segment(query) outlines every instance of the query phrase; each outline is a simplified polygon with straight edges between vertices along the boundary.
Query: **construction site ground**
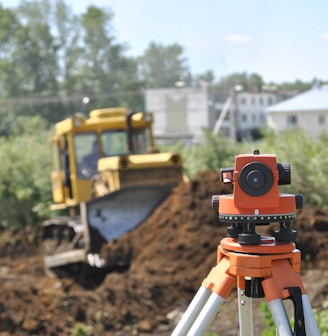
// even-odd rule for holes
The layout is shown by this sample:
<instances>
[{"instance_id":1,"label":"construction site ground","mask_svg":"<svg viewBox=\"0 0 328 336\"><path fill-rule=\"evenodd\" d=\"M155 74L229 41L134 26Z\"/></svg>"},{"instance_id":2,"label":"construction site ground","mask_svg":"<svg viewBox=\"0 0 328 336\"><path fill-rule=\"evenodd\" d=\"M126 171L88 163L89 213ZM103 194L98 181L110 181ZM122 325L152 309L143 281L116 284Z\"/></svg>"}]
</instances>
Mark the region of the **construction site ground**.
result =
<instances>
[{"instance_id":1,"label":"construction site ground","mask_svg":"<svg viewBox=\"0 0 328 336\"><path fill-rule=\"evenodd\" d=\"M216 262L217 246L226 235L226 225L219 225L215 214L211 207L211 195L231 192L229 187L220 185L217 172L205 172L200 174L192 181L182 183L173 190L171 195L160 205L146 221L116 242L109 243L101 252L105 255L108 251L123 250L130 256L130 266L126 269L117 270L107 274L77 274L60 278L46 276L43 267L40 240L40 229L37 225L18 230L1 229L0 237L0 336L17 335L170 335L174 327L202 282ZM297 246L302 252L301 276L310 298L313 308L320 309L328 294L328 211L321 209L305 209L299 210L293 226L298 232ZM220 335L238 335L238 307L235 288L210 329ZM259 333L264 327L264 316L257 307L260 300L256 298L254 316L255 330ZM267 235L272 227L268 225L259 229Z\"/></svg>"}]
</instances>

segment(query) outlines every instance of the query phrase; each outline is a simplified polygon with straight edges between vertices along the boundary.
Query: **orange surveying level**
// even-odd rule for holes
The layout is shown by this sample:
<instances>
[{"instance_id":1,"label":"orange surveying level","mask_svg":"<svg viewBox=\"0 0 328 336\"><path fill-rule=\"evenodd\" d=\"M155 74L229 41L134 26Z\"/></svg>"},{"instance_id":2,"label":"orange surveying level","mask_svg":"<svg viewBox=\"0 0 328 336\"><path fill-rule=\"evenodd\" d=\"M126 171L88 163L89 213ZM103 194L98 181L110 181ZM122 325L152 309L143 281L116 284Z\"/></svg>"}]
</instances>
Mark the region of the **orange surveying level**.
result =
<instances>
[{"instance_id":1,"label":"orange surveying level","mask_svg":"<svg viewBox=\"0 0 328 336\"><path fill-rule=\"evenodd\" d=\"M229 195L214 195L212 198L212 207L219 213L219 222L232 225L228 227L228 236L238 238L239 244L255 245L260 243L261 237L255 233L256 225L265 225L274 222L280 222L280 230L274 231L274 236L278 241L289 242L296 240L296 231L291 229L291 222L296 218L296 209L301 209L303 205L303 199L302 195L283 194L279 193L278 185L290 184L291 178L291 173L290 164L286 163L276 163L276 155L260 155L258 150L255 150L253 155L238 155L235 159L235 168L224 168L220 170L221 183L232 183L234 187L234 193Z\"/></svg>"},{"instance_id":2,"label":"orange surveying level","mask_svg":"<svg viewBox=\"0 0 328 336\"><path fill-rule=\"evenodd\" d=\"M279 336L320 336L309 300L299 274L300 270L301 254L295 247L296 231L292 229L292 222L296 217L296 211L303 206L303 195L279 194L279 185L290 184L291 178L290 164L284 163L277 163L276 156L271 154L261 155L258 149L251 155L236 155L234 168L224 168L220 170L221 183L233 183L233 194L223 195L213 195L212 200L212 206L217 214L220 223L228 224L227 237L221 240L217 254L217 262L203 282L191 303L173 332L171 336L199 336L204 335L234 287L238 286L239 330L241 336L254 336L252 299L265 297L267 301ZM279 222L279 229L274 232L272 237L262 236L256 233L256 225L266 225ZM294 326L292 330L284 304L287 299L291 300L294 306Z\"/></svg>"}]
</instances>

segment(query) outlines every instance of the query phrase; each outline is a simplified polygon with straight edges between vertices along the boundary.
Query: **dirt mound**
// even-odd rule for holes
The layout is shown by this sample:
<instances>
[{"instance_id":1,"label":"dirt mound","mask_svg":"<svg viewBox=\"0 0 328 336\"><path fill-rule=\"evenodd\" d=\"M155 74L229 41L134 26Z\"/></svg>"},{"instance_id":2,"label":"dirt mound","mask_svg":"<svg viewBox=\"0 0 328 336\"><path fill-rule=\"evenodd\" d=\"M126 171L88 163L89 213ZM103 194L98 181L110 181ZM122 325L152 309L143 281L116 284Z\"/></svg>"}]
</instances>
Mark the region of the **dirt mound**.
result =
<instances>
[{"instance_id":1,"label":"dirt mound","mask_svg":"<svg viewBox=\"0 0 328 336\"><path fill-rule=\"evenodd\" d=\"M218 225L215 213L211 208L211 196L215 194L230 193L230 187L219 184L217 173L213 172L200 173L195 180L187 183L181 183L144 223L118 241L110 244L101 252L124 250L130 257L130 266L128 270L108 274L100 285L91 278L80 281L71 278L59 279L49 279L44 276L37 241L38 233L31 231L9 233L5 230L0 237L0 255L2 263L0 269L0 332L19 335L70 335L79 328L79 323L89 326L90 330L80 326L86 334L119 335L129 335L139 329L139 333L153 331L154 336L161 334L156 327L168 323L166 315L180 304L189 302L216 261L216 250L220 240L226 236L226 226ZM293 227L298 231L297 245L303 251L304 268L326 269L325 262L328 257L328 212L321 209L305 209L299 212Z\"/></svg>"},{"instance_id":2,"label":"dirt mound","mask_svg":"<svg viewBox=\"0 0 328 336\"><path fill-rule=\"evenodd\" d=\"M124 275L115 273L109 274L98 290L111 293L115 296L115 304L119 301L126 311L126 315L139 319L151 316L149 323L157 323L165 318L165 313L171 309L174 303L182 299L190 298L208 271L215 262L217 245L226 234L226 228L218 225L215 214L211 207L211 195L231 192L231 187L219 185L218 176L214 171L197 175L197 179L191 182L182 184L175 189L170 197L139 227L126 235L116 244L109 244L106 248L122 248L131 254L131 265L129 269Z\"/></svg>"}]
</instances>

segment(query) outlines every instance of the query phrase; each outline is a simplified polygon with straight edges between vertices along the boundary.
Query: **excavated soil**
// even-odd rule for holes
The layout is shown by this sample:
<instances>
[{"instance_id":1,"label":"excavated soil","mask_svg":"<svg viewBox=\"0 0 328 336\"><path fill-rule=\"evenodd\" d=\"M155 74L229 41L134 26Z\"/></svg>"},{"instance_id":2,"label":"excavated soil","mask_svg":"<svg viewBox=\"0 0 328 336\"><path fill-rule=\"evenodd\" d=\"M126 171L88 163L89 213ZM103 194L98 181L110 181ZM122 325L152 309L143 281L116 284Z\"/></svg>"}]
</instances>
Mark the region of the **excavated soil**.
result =
<instances>
[{"instance_id":1,"label":"excavated soil","mask_svg":"<svg viewBox=\"0 0 328 336\"><path fill-rule=\"evenodd\" d=\"M130 258L130 265L128 269L115 271L105 275L76 274L75 276L60 278L48 278L43 271L38 228L30 227L17 231L1 230L0 239L0 336L13 335L170 335L177 321L196 292L204 278L215 264L217 246L226 235L226 226L219 225L214 212L211 207L211 195L231 192L230 188L219 184L217 172L205 172L198 175L195 180L181 183L144 223L118 241L110 243L103 249L102 253L123 250ZM298 233L297 246L302 252L302 278L314 308L321 309L322 303L328 294L328 273L326 263L328 256L328 211L321 209L301 209L297 215L297 220L292 224ZM235 290L233 290L213 327L219 335L238 335L238 310ZM261 313L256 316L255 328L260 331L263 326ZM268 233L271 226L260 227L263 232Z\"/></svg>"}]
</instances>

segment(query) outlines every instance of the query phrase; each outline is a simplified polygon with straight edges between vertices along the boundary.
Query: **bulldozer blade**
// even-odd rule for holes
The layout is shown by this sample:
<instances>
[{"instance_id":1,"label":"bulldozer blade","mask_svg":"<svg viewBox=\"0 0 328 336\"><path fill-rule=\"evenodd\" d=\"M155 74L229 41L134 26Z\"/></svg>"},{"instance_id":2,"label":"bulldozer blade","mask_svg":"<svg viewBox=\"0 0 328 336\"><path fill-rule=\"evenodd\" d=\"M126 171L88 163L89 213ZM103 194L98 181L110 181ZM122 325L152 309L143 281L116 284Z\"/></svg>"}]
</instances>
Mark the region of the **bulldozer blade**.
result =
<instances>
[{"instance_id":1,"label":"bulldozer blade","mask_svg":"<svg viewBox=\"0 0 328 336\"><path fill-rule=\"evenodd\" d=\"M101 245L100 240L97 244L94 240L96 235L102 240L106 242L117 239L127 232L133 229L145 220L149 216L159 203L161 203L169 194L172 189L173 185L154 185L150 186L136 186L123 188L100 198L94 199L86 202L86 215L91 237L91 248L95 253L97 249L96 245Z\"/></svg>"}]
</instances>

